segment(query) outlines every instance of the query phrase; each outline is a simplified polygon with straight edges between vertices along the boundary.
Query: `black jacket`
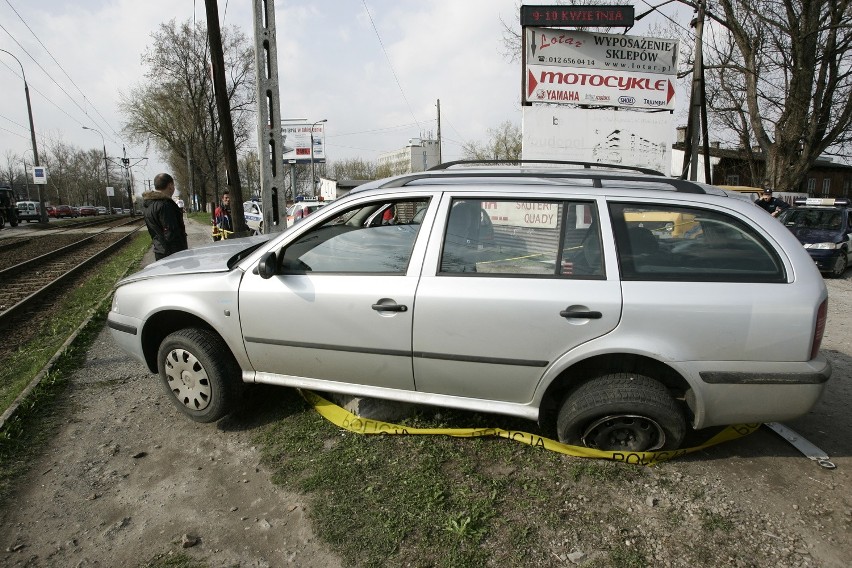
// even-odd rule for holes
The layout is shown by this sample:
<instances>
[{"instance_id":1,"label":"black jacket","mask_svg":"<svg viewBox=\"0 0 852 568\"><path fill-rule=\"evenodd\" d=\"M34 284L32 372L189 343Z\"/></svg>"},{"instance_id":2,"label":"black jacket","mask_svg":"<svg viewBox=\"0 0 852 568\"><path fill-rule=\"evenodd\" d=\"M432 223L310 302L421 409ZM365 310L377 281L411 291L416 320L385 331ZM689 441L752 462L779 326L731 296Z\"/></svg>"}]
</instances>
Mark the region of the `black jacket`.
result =
<instances>
[{"instance_id":1,"label":"black jacket","mask_svg":"<svg viewBox=\"0 0 852 568\"><path fill-rule=\"evenodd\" d=\"M186 231L182 211L169 195L158 190L154 190L143 193L143 211L148 231L152 238L155 257L158 259L188 248Z\"/></svg>"}]
</instances>

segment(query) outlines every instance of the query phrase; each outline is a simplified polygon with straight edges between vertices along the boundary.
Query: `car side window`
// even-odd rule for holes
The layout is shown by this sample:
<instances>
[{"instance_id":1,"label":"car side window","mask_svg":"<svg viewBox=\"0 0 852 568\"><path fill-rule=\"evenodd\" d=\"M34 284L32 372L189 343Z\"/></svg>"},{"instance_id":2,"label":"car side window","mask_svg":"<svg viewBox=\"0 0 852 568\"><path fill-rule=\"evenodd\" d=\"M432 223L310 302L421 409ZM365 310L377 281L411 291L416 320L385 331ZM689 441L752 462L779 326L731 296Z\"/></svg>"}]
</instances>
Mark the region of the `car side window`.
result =
<instances>
[{"instance_id":1,"label":"car side window","mask_svg":"<svg viewBox=\"0 0 852 568\"><path fill-rule=\"evenodd\" d=\"M403 274L407 271L415 241L421 225L415 218L417 213L429 205L428 197L403 200L387 200L370 202L349 208L302 235L284 250L284 272L313 273L391 274ZM381 223L385 210L395 210L395 223Z\"/></svg>"},{"instance_id":2,"label":"car side window","mask_svg":"<svg viewBox=\"0 0 852 568\"><path fill-rule=\"evenodd\" d=\"M611 203L609 207L616 243L622 280L648 281L786 282L785 269L776 251L763 237L742 221L724 213L702 209L670 206L663 204L637 204Z\"/></svg>"},{"instance_id":3,"label":"car side window","mask_svg":"<svg viewBox=\"0 0 852 568\"><path fill-rule=\"evenodd\" d=\"M604 274L596 211L593 203L552 201L482 200L457 199L452 202L442 245L440 275L468 275L577 278L600 277Z\"/></svg>"}]
</instances>

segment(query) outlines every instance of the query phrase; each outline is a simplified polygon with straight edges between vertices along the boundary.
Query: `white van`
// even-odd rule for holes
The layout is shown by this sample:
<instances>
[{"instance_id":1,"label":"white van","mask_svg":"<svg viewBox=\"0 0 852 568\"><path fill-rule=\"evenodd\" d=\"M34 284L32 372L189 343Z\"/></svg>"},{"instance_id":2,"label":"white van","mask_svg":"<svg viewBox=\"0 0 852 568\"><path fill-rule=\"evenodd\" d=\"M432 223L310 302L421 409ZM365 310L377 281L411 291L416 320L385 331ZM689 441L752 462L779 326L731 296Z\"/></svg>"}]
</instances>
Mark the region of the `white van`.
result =
<instances>
[{"instance_id":1,"label":"white van","mask_svg":"<svg viewBox=\"0 0 852 568\"><path fill-rule=\"evenodd\" d=\"M27 222L34 221L39 221L41 216L40 213L40 203L37 201L18 201L16 205L18 212L18 220L22 221L26 220Z\"/></svg>"}]
</instances>

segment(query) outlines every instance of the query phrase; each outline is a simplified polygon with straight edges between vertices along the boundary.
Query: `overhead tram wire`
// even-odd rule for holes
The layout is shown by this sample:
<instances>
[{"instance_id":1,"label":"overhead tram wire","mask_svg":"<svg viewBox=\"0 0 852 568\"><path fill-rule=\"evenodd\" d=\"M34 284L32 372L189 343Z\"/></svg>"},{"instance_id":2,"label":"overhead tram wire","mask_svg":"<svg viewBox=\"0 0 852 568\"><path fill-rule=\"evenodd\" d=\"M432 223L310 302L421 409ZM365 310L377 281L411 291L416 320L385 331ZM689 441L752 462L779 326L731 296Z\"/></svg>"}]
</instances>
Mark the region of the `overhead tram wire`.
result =
<instances>
[{"instance_id":1,"label":"overhead tram wire","mask_svg":"<svg viewBox=\"0 0 852 568\"><path fill-rule=\"evenodd\" d=\"M11 3L10 0L6 0L6 2L12 10L30 32L39 44L62 72L83 97L84 101L90 105L91 107L103 121L103 124L111 130L115 136L120 137L120 135L112 128L104 117L97 108L88 98L65 70L63 67L44 44L28 24ZM81 108L84 114L88 115L85 110ZM29 53L26 54L35 61ZM4 27L4 31L8 32ZM70 96L66 91L66 95ZM53 83L56 83L55 79ZM40 69L41 65L39 65Z\"/></svg>"},{"instance_id":2,"label":"overhead tram wire","mask_svg":"<svg viewBox=\"0 0 852 568\"><path fill-rule=\"evenodd\" d=\"M0 28L9 35L9 36L18 46L72 102L78 108L88 117L91 118L85 110L54 78L18 41L1 23ZM30 82L30 89L42 95L45 99L56 107L67 116L82 126L83 123L73 117L60 107L51 99L46 96L35 88L34 88ZM110 137L114 144L115 140Z\"/></svg>"},{"instance_id":3,"label":"overhead tram wire","mask_svg":"<svg viewBox=\"0 0 852 568\"><path fill-rule=\"evenodd\" d=\"M382 49L394 78L411 115L417 124L419 130L422 130L420 123L416 117L407 98L392 64L383 42L367 5L366 0L362 0L362 3Z\"/></svg>"}]
</instances>

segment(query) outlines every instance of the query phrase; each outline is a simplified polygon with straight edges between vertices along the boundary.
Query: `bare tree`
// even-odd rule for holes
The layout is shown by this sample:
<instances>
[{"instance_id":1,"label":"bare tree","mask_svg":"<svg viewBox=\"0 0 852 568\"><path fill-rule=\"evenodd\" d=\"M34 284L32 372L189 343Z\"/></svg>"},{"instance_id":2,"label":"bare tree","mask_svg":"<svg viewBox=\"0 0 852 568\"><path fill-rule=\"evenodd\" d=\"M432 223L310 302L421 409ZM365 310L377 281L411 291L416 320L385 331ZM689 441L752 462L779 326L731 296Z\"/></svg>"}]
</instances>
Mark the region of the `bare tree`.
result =
<instances>
[{"instance_id":1,"label":"bare tree","mask_svg":"<svg viewBox=\"0 0 852 568\"><path fill-rule=\"evenodd\" d=\"M330 162L327 166L333 179L339 180L344 179L356 179L361 180L376 179L376 164L359 158L352 158L354 159L341 160Z\"/></svg>"},{"instance_id":2,"label":"bare tree","mask_svg":"<svg viewBox=\"0 0 852 568\"><path fill-rule=\"evenodd\" d=\"M205 204L212 200L217 201L225 183L223 146L211 76L207 33L203 23L185 22L179 25L173 20L164 24L152 35L153 45L142 55L142 64L147 67L145 83L134 87L122 97L121 109L127 117L125 129L135 141L152 140L172 169L179 184L188 188L190 178L198 201ZM253 50L245 35L235 28L229 27L222 32L227 75L226 81L237 148L243 147L254 131L255 102L254 97Z\"/></svg>"},{"instance_id":3,"label":"bare tree","mask_svg":"<svg viewBox=\"0 0 852 568\"><path fill-rule=\"evenodd\" d=\"M465 159L476 160L515 160L520 159L522 146L522 134L519 126L507 120L503 122L497 127L488 129L488 141L484 143L474 141L463 143L462 152Z\"/></svg>"},{"instance_id":4,"label":"bare tree","mask_svg":"<svg viewBox=\"0 0 852 568\"><path fill-rule=\"evenodd\" d=\"M765 162L764 185L787 189L799 186L818 157L824 153L850 158L852 135L852 7L849 0L720 0L721 15L710 15L723 26L709 49L705 48L708 79L708 109L716 123L729 130L748 154L756 147L762 152L763 161L752 154L752 169L759 180L760 163Z\"/></svg>"}]
</instances>

